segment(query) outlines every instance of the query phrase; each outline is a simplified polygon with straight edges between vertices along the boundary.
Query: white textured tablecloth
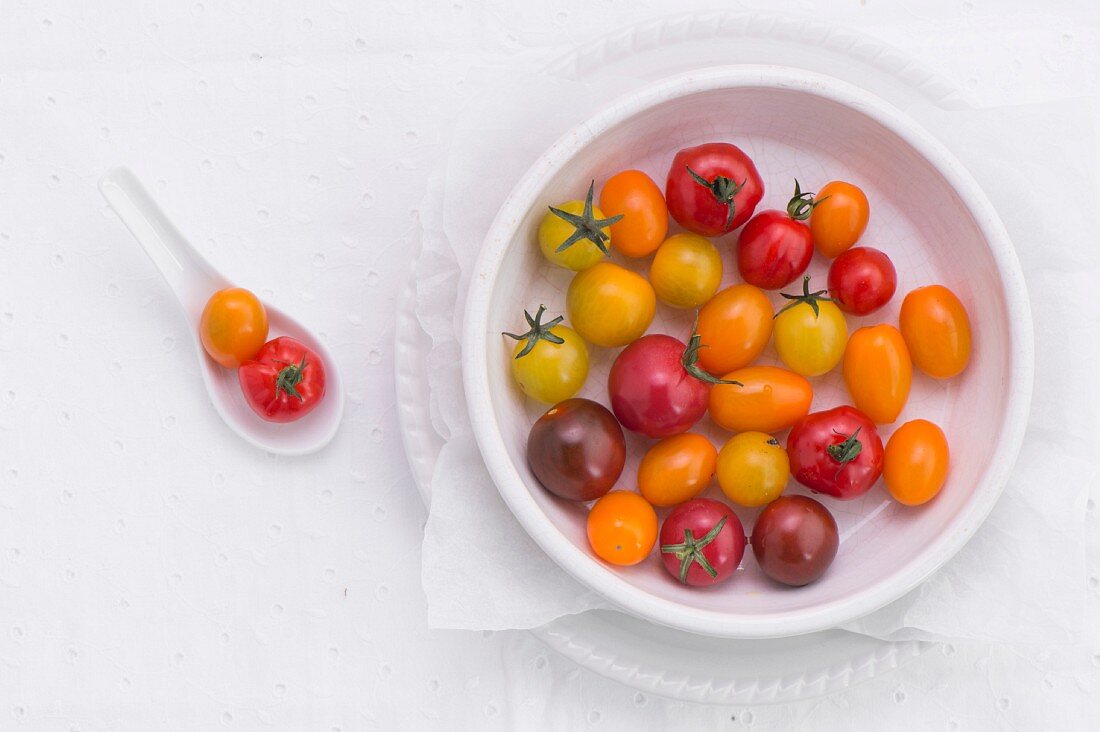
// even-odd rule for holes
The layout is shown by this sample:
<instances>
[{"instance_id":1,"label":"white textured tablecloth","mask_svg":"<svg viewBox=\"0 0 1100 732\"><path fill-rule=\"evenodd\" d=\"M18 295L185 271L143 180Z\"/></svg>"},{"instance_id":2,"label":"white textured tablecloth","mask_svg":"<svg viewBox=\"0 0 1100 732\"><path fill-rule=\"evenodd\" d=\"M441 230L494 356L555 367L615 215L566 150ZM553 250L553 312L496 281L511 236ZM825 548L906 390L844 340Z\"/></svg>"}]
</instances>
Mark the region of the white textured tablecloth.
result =
<instances>
[{"instance_id":1,"label":"white textured tablecloth","mask_svg":"<svg viewBox=\"0 0 1100 732\"><path fill-rule=\"evenodd\" d=\"M617 686L554 656L527 634L429 631L419 579L419 541L425 514L400 451L392 385L393 304L405 278L425 177L439 159L471 65L524 62L530 49L560 48L672 10L656 4L556 0L543 4L449 0L428 5L336 1L133 3L104 0L96 4L5 2L0 30L0 352L0 727L6 729L569 729L754 728L1073 729L1095 722L1100 685L1100 629L1090 623L1078 649L1042 651L1029 660L998 646L947 644L899 671L824 700L755 709L711 708L666 701ZM231 277L325 332L349 386L344 428L327 452L301 459L270 458L236 440L207 403L183 321L156 273L98 198L94 181L119 161L133 166L204 253ZM817 14L862 29L925 59L983 107L1100 92L1100 11L1085 0L1036 5L1019 0L835 3L759 2L769 10ZM1090 503L1086 614L1100 613L1100 515Z\"/></svg>"}]
</instances>

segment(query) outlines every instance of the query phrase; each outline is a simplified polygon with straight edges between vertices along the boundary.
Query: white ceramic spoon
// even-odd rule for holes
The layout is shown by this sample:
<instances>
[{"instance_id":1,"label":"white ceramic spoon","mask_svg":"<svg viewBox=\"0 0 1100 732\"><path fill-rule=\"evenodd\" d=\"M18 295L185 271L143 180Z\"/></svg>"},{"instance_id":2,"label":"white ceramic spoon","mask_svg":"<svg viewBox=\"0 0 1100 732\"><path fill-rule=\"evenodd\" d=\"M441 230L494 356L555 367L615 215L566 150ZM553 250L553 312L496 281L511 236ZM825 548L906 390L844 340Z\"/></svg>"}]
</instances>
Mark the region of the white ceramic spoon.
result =
<instances>
[{"instance_id":1,"label":"white ceramic spoon","mask_svg":"<svg viewBox=\"0 0 1100 732\"><path fill-rule=\"evenodd\" d=\"M154 263L177 297L192 336L201 371L213 404L226 423L246 441L271 453L298 455L314 452L329 443L337 430L343 413L344 392L335 361L325 346L311 331L278 309L265 304L269 322L269 338L285 335L296 339L316 352L324 360L326 372L326 393L320 404L309 414L295 422L279 424L264 421L253 412L244 400L235 370L221 367L206 354L199 337L199 325L202 311L209 297L218 290L232 286L231 282L217 271L190 245L128 168L121 167L109 171L99 182L101 193Z\"/></svg>"}]
</instances>

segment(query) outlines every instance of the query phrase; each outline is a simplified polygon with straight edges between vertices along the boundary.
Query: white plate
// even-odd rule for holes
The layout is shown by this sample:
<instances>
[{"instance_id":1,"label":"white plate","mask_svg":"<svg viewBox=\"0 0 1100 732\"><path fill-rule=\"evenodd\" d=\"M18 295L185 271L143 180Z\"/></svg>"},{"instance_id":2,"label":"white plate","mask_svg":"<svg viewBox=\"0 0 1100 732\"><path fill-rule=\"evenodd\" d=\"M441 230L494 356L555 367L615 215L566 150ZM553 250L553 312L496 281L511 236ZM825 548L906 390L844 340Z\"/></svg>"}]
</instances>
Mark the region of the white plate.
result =
<instances>
[{"instance_id":1,"label":"white plate","mask_svg":"<svg viewBox=\"0 0 1100 732\"><path fill-rule=\"evenodd\" d=\"M841 631L827 631L789 639L753 641L719 640L676 631L613 613L592 612L562 619L531 632L576 663L642 691L698 702L740 704L797 700L835 691L911 660L933 644L914 642L885 642ZM644 81L694 67L725 63L770 62L798 66L853 80L905 110L929 104L948 108L962 106L955 87L896 50L862 35L812 22L755 14L719 12L666 18L625 29L576 50L552 65L553 72L572 79L606 73L622 76L626 71ZM431 427L427 404L421 398L427 388L423 357L431 346L415 320L413 296L410 290L399 305L396 354L399 416L408 455L419 488L427 501L431 470L443 442Z\"/></svg>"}]
</instances>

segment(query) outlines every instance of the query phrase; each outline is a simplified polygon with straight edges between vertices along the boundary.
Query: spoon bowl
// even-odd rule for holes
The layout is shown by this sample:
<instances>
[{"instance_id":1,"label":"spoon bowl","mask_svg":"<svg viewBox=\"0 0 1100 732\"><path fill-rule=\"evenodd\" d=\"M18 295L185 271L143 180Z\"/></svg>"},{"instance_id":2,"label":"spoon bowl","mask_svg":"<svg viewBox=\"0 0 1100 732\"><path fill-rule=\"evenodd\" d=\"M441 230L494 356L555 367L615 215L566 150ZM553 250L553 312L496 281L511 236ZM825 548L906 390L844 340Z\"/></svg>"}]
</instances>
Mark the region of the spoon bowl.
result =
<instances>
[{"instance_id":1,"label":"spoon bowl","mask_svg":"<svg viewBox=\"0 0 1100 732\"><path fill-rule=\"evenodd\" d=\"M245 400L234 369L227 369L214 362L206 353L199 336L200 319L206 303L215 292L234 285L196 251L172 223L129 168L121 167L110 171L100 180L99 188L106 201L149 256L176 296L191 334L203 379L214 407L231 429L250 444L274 454L299 455L317 451L329 443L337 431L342 417L344 401L343 386L332 355L314 333L282 311L265 303L269 326L269 339L281 336L294 338L318 354L325 364L326 396L315 409L300 419L290 423L268 423L254 413Z\"/></svg>"}]
</instances>

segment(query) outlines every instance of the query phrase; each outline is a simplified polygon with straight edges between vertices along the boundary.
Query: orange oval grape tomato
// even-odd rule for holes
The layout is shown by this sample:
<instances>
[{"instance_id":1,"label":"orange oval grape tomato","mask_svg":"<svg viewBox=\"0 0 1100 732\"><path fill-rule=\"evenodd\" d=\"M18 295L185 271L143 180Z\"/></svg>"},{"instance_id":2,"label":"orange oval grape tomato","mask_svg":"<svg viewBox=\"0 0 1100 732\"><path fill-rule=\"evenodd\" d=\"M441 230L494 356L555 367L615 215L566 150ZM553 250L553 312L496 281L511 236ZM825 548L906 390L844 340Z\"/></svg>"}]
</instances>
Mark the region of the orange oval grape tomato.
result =
<instances>
[{"instance_id":1,"label":"orange oval grape tomato","mask_svg":"<svg viewBox=\"0 0 1100 732\"><path fill-rule=\"evenodd\" d=\"M698 363L712 375L718 375L748 366L760 356L771 337L773 325L773 308L768 296L759 288L746 284L739 284L727 288L714 295L699 311L698 332L702 346L698 353Z\"/></svg>"},{"instance_id":2,"label":"orange oval grape tomato","mask_svg":"<svg viewBox=\"0 0 1100 732\"><path fill-rule=\"evenodd\" d=\"M742 386L730 384L716 384L711 389L709 397L709 412L712 420L722 428L735 432L757 432L774 433L787 428L808 414L813 397L813 387L805 377L780 367L759 365L736 370L723 375L722 379L740 381Z\"/></svg>"},{"instance_id":3,"label":"orange oval grape tomato","mask_svg":"<svg viewBox=\"0 0 1100 732\"><path fill-rule=\"evenodd\" d=\"M858 329L850 336L843 358L843 376L854 406L876 423L889 424L897 420L908 399L912 377L912 365L906 344L900 332L891 325L882 324Z\"/></svg>"},{"instance_id":4,"label":"orange oval grape tomato","mask_svg":"<svg viewBox=\"0 0 1100 732\"><path fill-rule=\"evenodd\" d=\"M935 424L927 420L919 419L905 423L897 429L889 439L884 452L883 477L889 493L900 503L913 506L928 502L940 492L945 482L949 464L949 446L943 431Z\"/></svg>"},{"instance_id":5,"label":"orange oval grape tomato","mask_svg":"<svg viewBox=\"0 0 1100 732\"><path fill-rule=\"evenodd\" d=\"M658 506L673 506L693 498L709 484L716 471L717 450L707 438L699 434L688 432L664 438L650 447L643 457L638 469L638 487L643 497L652 504Z\"/></svg>"},{"instance_id":6,"label":"orange oval grape tomato","mask_svg":"<svg viewBox=\"0 0 1100 732\"><path fill-rule=\"evenodd\" d=\"M862 190L853 184L841 181L833 181L823 186L814 198L815 202L810 219L810 226L815 248L825 257L834 258L853 246L859 239L865 230L869 219L869 202Z\"/></svg>"},{"instance_id":7,"label":"orange oval grape tomato","mask_svg":"<svg viewBox=\"0 0 1100 732\"><path fill-rule=\"evenodd\" d=\"M962 372L968 363L971 350L971 329L968 313L959 298L949 289L941 285L932 285L913 290L904 299L900 313L900 329L910 353L914 365L929 376L940 379L950 378Z\"/></svg>"}]
</instances>

